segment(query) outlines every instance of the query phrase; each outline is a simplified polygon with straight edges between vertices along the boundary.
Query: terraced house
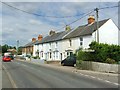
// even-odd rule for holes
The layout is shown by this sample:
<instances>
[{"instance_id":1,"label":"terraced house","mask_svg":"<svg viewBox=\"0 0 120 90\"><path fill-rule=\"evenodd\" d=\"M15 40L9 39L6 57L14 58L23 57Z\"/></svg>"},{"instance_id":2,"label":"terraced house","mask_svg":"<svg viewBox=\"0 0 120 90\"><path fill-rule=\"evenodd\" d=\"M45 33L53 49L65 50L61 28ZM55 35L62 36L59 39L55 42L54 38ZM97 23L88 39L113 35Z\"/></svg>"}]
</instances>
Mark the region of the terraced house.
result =
<instances>
[{"instance_id":1,"label":"terraced house","mask_svg":"<svg viewBox=\"0 0 120 90\"><path fill-rule=\"evenodd\" d=\"M87 49L89 48L89 44L93 41L97 41L97 23L95 22L95 18L92 16L91 15L88 19L88 23L85 25L80 26L77 28L73 30L66 28L65 30L60 32L50 31L48 36L44 37L41 41L38 41L34 44L33 49L33 56L38 56L42 59L49 61L60 61L74 53L80 48ZM111 44L120 45L120 30L118 28L111 19L106 19L98 22L99 28L98 26L99 36L99 43L104 43Z\"/></svg>"},{"instance_id":2,"label":"terraced house","mask_svg":"<svg viewBox=\"0 0 120 90\"><path fill-rule=\"evenodd\" d=\"M34 44L39 41L41 41L43 37L41 36L43 35L39 35L38 38L38 40L35 39L37 38L32 38L32 41L28 43L24 46L22 48L22 55L26 55L24 56L29 55L33 55L33 50L34 52L33 48Z\"/></svg>"}]
</instances>

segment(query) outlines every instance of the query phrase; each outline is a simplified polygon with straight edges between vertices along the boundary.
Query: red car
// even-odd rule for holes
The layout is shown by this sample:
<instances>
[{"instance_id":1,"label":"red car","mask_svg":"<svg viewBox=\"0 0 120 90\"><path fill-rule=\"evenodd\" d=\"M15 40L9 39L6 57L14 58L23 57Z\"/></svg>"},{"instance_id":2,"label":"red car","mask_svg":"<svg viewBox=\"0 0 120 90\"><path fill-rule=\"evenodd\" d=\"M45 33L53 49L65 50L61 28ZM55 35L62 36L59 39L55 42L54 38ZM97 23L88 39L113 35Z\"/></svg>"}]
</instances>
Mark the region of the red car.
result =
<instances>
[{"instance_id":1,"label":"red car","mask_svg":"<svg viewBox=\"0 0 120 90\"><path fill-rule=\"evenodd\" d=\"M2 60L5 62L6 61L11 61L11 57L9 56L3 56Z\"/></svg>"}]
</instances>

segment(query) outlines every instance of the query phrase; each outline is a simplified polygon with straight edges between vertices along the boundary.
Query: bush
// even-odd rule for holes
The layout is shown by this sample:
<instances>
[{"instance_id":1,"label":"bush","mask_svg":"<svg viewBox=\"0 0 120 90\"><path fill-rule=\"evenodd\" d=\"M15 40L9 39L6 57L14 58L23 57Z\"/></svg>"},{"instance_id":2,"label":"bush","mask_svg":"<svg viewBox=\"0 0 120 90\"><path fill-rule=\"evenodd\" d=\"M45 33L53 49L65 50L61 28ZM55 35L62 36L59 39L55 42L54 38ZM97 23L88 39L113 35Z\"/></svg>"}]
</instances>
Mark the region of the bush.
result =
<instances>
[{"instance_id":1,"label":"bush","mask_svg":"<svg viewBox=\"0 0 120 90\"><path fill-rule=\"evenodd\" d=\"M111 58L112 59L116 61L114 62L119 62L120 60L120 46L118 45L111 45L100 43L100 44L96 42L92 42L90 45L90 48L95 50L95 56L97 60L97 61L104 62L105 62L107 58Z\"/></svg>"},{"instance_id":2,"label":"bush","mask_svg":"<svg viewBox=\"0 0 120 90\"><path fill-rule=\"evenodd\" d=\"M94 53L88 52L84 52L81 50L78 51L77 60L92 61L99 62L114 63L116 62L117 64L120 60L120 46L116 45L110 45L101 43L93 42L89 45L91 47L89 48L96 51Z\"/></svg>"},{"instance_id":3,"label":"bush","mask_svg":"<svg viewBox=\"0 0 120 90\"><path fill-rule=\"evenodd\" d=\"M112 58L107 58L105 62L105 63L114 64L116 63L115 60L111 59Z\"/></svg>"}]
</instances>

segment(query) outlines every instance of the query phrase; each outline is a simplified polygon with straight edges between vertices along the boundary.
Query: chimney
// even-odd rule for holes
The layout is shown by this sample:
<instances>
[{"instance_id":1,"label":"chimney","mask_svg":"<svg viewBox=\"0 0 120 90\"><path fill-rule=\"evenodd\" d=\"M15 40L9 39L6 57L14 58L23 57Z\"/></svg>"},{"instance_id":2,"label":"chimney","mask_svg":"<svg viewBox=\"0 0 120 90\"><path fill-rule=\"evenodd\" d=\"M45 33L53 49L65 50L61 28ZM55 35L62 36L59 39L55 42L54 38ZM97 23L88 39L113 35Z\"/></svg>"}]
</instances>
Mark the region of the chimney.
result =
<instances>
[{"instance_id":1,"label":"chimney","mask_svg":"<svg viewBox=\"0 0 120 90\"><path fill-rule=\"evenodd\" d=\"M38 37L38 41L41 41L43 37L44 36L40 35Z\"/></svg>"},{"instance_id":2,"label":"chimney","mask_svg":"<svg viewBox=\"0 0 120 90\"><path fill-rule=\"evenodd\" d=\"M70 26L66 25L65 31L66 30L67 31L71 30Z\"/></svg>"},{"instance_id":3,"label":"chimney","mask_svg":"<svg viewBox=\"0 0 120 90\"><path fill-rule=\"evenodd\" d=\"M36 40L36 38L32 38L32 42L35 42Z\"/></svg>"},{"instance_id":4,"label":"chimney","mask_svg":"<svg viewBox=\"0 0 120 90\"><path fill-rule=\"evenodd\" d=\"M94 16L89 16L88 20L88 24L91 24L95 22L95 20Z\"/></svg>"},{"instance_id":5,"label":"chimney","mask_svg":"<svg viewBox=\"0 0 120 90\"><path fill-rule=\"evenodd\" d=\"M55 34L55 31L51 30L49 33L50 36Z\"/></svg>"}]
</instances>

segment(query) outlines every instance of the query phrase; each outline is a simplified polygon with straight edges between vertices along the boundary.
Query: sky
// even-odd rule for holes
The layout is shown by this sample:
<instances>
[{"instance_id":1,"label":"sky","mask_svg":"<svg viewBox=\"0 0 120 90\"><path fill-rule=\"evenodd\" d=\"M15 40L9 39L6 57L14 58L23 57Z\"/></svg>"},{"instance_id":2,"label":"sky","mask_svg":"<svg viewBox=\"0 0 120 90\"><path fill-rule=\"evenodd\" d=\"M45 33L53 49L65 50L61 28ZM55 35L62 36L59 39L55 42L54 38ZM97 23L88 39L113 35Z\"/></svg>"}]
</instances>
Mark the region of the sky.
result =
<instances>
[{"instance_id":1,"label":"sky","mask_svg":"<svg viewBox=\"0 0 120 90\"><path fill-rule=\"evenodd\" d=\"M82 17L83 17L83 18L72 24L69 26L73 29L77 28L77 27L82 25L87 24L87 18L90 16L88 15L84 17L83 16L87 13L96 8L110 7L119 5L118 4L118 2L112 2L112 0L107 2L105 2L102 0L97 0L97 2L93 1L94 2L87 2L89 1L83 2L79 2L79 0L74 0L74 2L71 0L64 2L61 0L57 0L56 2L53 0L47 0L47 2L42 2L39 0L30 0L10 0L4 0L4 2L12 6L29 12L38 14L44 16L52 16L59 17L68 16L72 16L74 17L62 18L57 18L45 17L37 16L32 14L28 14L15 9L8 6L0 3L0 21L1 21L0 25L1 29L0 32L1 36L0 41L2 44L2 45L6 44L14 46L16 46L17 42L18 39L19 41L19 46L22 46L28 43L29 42L31 42L32 38L37 38L39 34L42 34L43 36L44 37L48 35L50 30L54 30L57 32L64 31L65 29L61 27L63 27L68 24ZM117 26L118 24L118 8L109 8L105 9L99 10L99 20L101 20L111 18ZM95 16L95 12L94 12L90 14Z\"/></svg>"}]
</instances>

